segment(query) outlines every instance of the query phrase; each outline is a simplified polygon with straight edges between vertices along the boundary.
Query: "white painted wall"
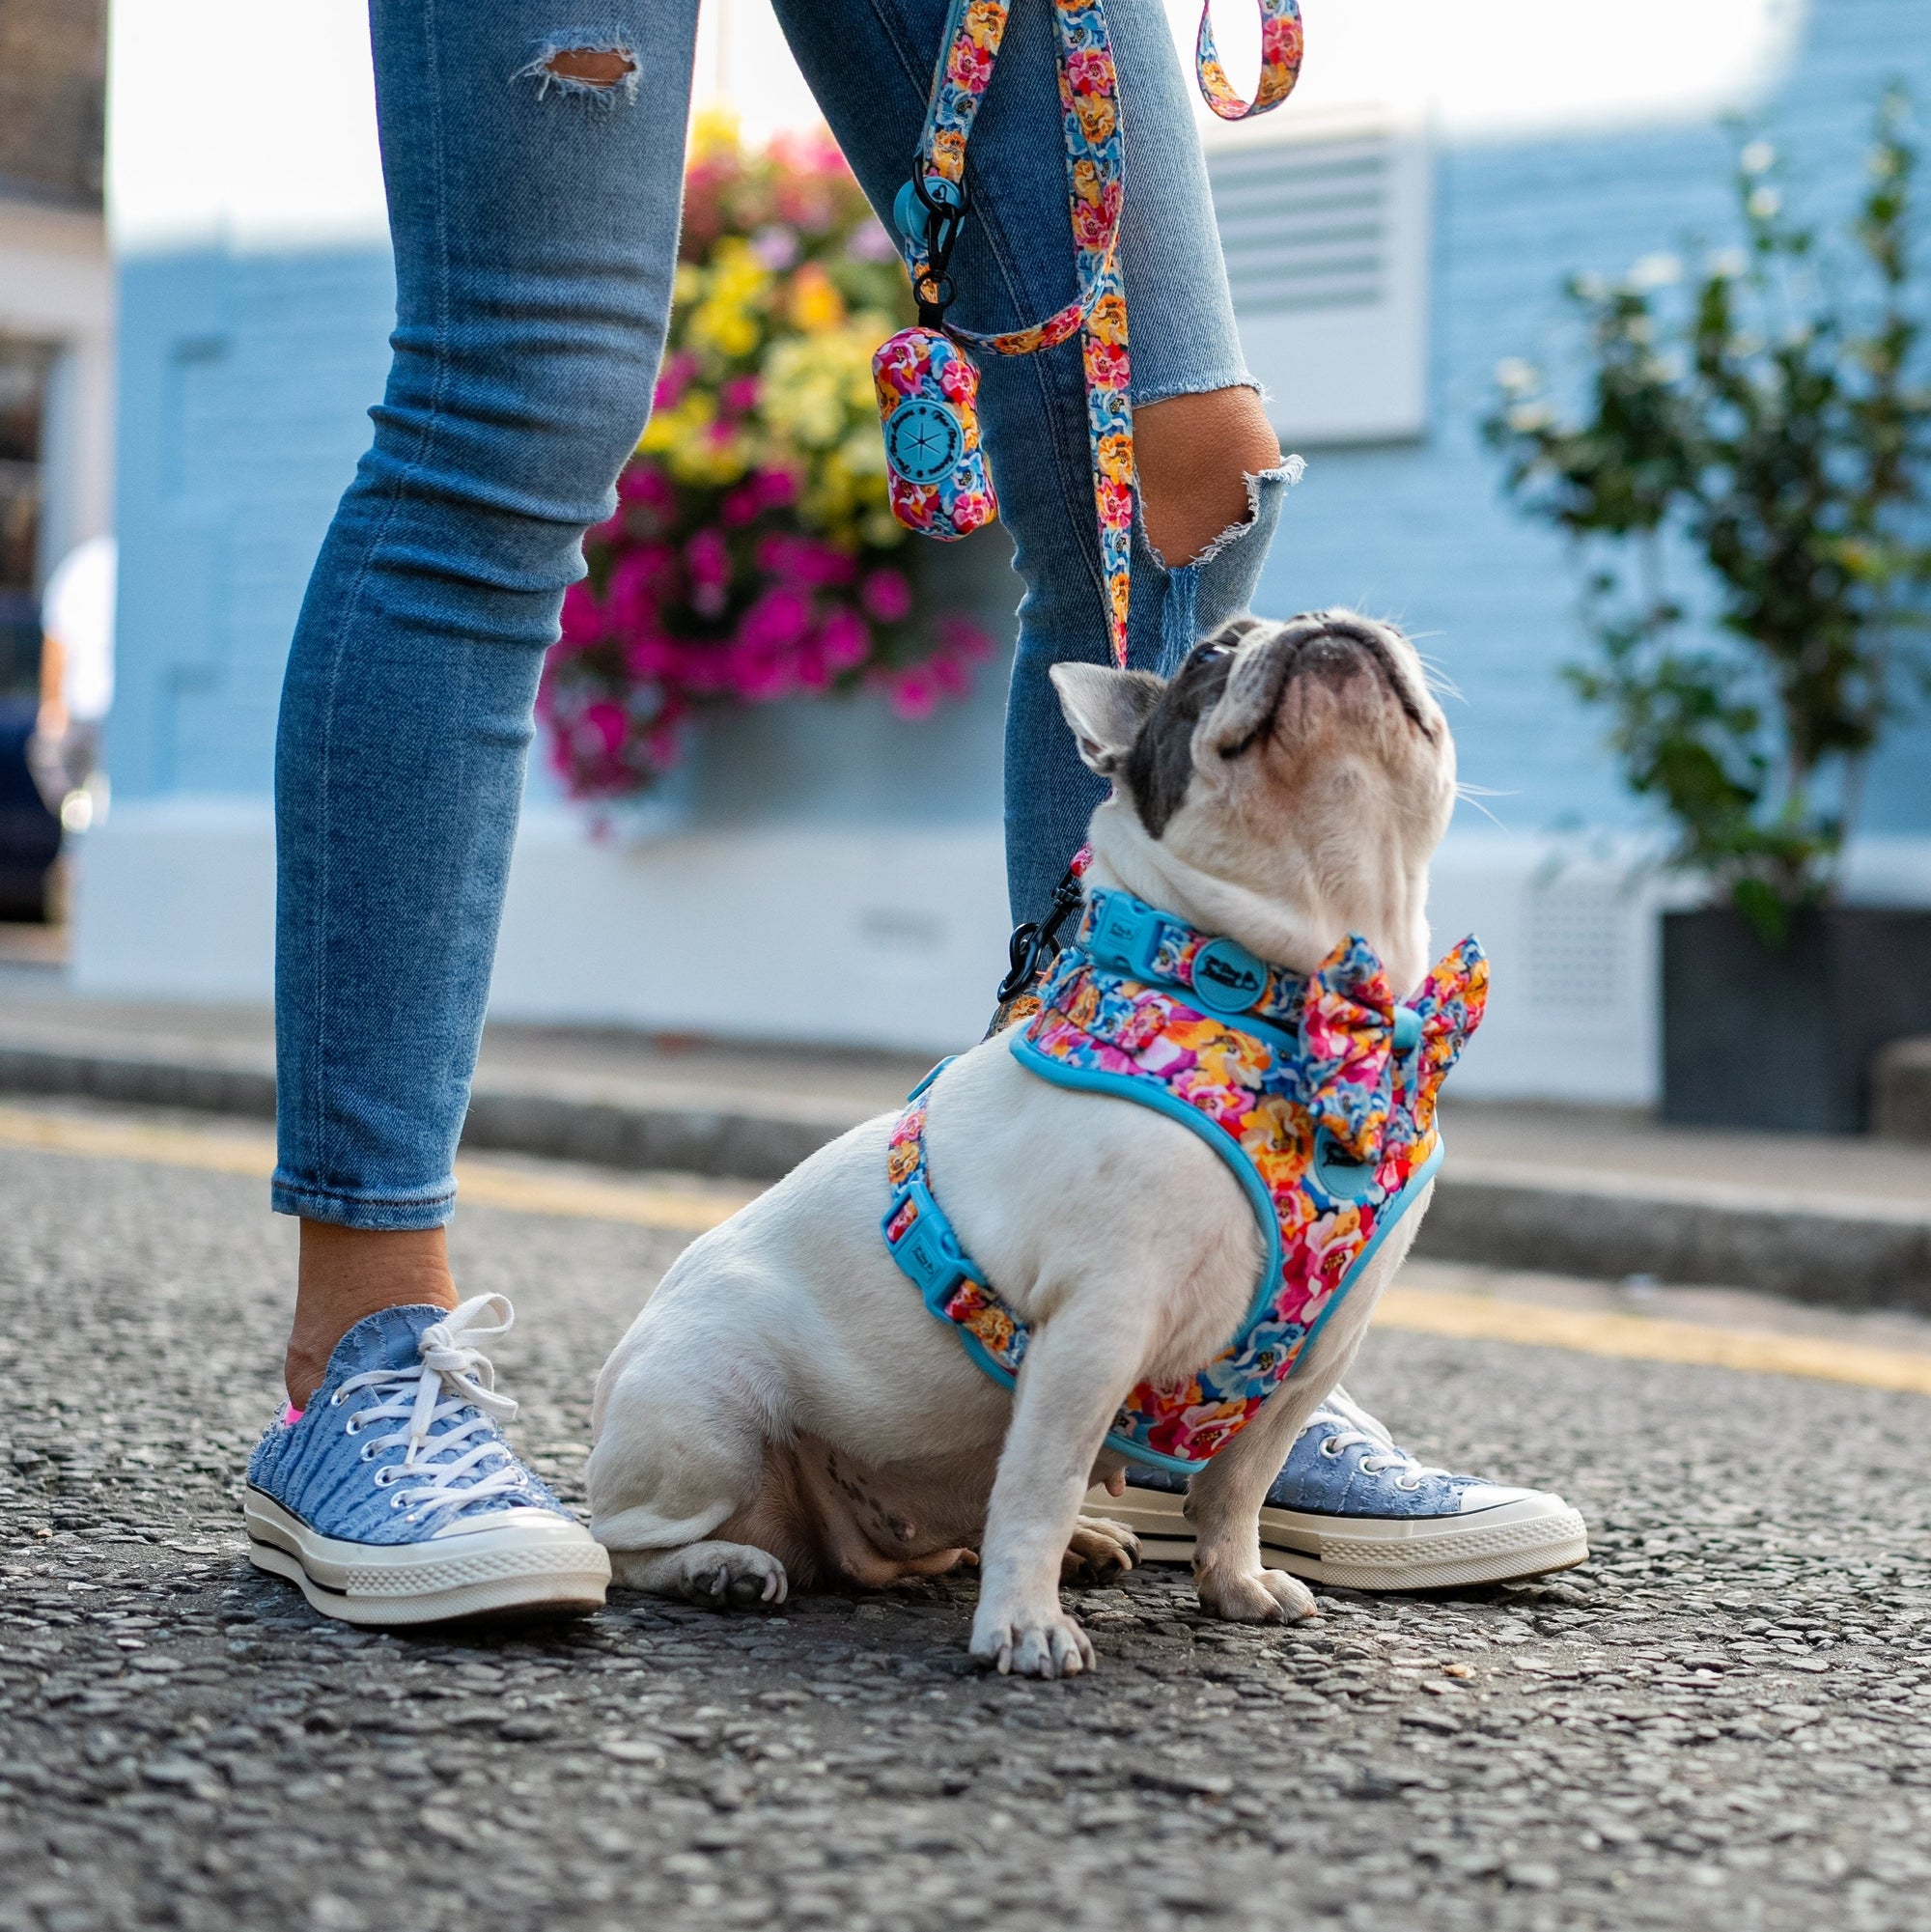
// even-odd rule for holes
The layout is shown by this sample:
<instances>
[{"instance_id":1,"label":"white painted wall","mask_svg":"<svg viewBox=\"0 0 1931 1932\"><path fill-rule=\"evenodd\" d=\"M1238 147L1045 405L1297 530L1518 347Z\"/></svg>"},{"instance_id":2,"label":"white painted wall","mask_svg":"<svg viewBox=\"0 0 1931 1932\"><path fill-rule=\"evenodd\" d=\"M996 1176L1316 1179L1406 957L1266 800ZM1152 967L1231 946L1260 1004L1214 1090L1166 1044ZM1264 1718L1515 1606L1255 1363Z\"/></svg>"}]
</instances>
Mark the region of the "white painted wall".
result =
<instances>
[{"instance_id":1,"label":"white painted wall","mask_svg":"<svg viewBox=\"0 0 1931 1932\"><path fill-rule=\"evenodd\" d=\"M42 577L76 543L113 528L114 372L114 306L112 277L101 218L86 211L0 198L0 332L56 346L43 428L42 509L40 568Z\"/></svg>"},{"instance_id":2,"label":"white painted wall","mask_svg":"<svg viewBox=\"0 0 1931 1932\"><path fill-rule=\"evenodd\" d=\"M1008 926L997 827L761 826L677 831L592 844L571 812L542 807L526 815L513 869L490 1008L496 1018L944 1052L979 1037L1004 960ZM1472 930L1495 962L1489 1020L1456 1078L1463 1095L1647 1105L1659 1092L1656 912L1682 889L1645 867L1639 850L1458 831L1437 858L1430 910L1438 953ZM103 996L267 1002L272 990L272 825L266 800L180 799L126 806L89 836L73 959L76 990ZM1856 896L1931 903L1931 839L1864 840L1851 870Z\"/></svg>"}]
</instances>

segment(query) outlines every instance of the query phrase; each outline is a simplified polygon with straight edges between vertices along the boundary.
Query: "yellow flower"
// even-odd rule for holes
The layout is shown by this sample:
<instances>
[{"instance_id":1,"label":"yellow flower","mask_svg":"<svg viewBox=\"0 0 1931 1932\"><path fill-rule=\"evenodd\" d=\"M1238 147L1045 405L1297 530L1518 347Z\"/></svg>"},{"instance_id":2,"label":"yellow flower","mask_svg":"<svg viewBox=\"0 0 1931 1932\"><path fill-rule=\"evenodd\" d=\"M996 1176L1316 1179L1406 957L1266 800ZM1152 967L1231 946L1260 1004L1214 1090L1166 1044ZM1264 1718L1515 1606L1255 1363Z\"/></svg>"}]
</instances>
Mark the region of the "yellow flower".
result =
<instances>
[{"instance_id":1,"label":"yellow flower","mask_svg":"<svg viewBox=\"0 0 1931 1932\"><path fill-rule=\"evenodd\" d=\"M792 277L789 298L790 319L794 326L809 335L835 328L844 322L847 313L844 299L823 267L815 263L805 263Z\"/></svg>"}]
</instances>

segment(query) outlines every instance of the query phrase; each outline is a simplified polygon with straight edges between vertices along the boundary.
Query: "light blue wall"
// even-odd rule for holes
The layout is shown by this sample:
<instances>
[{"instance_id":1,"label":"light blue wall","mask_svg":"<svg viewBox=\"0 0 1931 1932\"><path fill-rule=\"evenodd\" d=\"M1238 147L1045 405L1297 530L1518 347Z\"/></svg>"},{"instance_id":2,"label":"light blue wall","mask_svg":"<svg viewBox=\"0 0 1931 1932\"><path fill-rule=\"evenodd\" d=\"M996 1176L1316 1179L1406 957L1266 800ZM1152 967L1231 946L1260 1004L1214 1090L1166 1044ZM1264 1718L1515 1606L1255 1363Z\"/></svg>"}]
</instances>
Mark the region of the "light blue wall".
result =
<instances>
[{"instance_id":1,"label":"light blue wall","mask_svg":"<svg viewBox=\"0 0 1931 1932\"><path fill-rule=\"evenodd\" d=\"M136 258L121 266L118 695L110 729L114 785L122 798L266 792L270 786L274 718L282 664L313 557L369 434L366 409L381 392L395 302L386 248L351 252L233 255L214 251Z\"/></svg>"},{"instance_id":2,"label":"light blue wall","mask_svg":"<svg viewBox=\"0 0 1931 1932\"><path fill-rule=\"evenodd\" d=\"M1503 507L1496 463L1476 434L1497 362L1509 355L1548 361L1563 341L1557 285L1571 269L1615 273L1698 235L1721 246L1733 237L1727 179L1735 141L1715 125L1570 142L1450 150L1439 158L1430 437L1421 448L1310 452L1308 474L1290 500L1258 607L1274 611L1349 602L1421 632L1467 700L1449 707L1466 779L1505 794L1485 802L1510 829L1538 832L1571 820L1616 825L1636 816L1600 747L1600 726L1562 686L1555 669L1581 652L1573 575L1562 544ZM1905 78L1931 125L1931 0L1812 0L1810 28L1789 82L1761 116L1764 130L1789 156L1796 209L1838 218L1860 191L1872 108L1887 78ZM1894 738L1872 776L1864 825L1872 831L1931 832L1931 729L1922 724Z\"/></svg>"},{"instance_id":3,"label":"light blue wall","mask_svg":"<svg viewBox=\"0 0 1931 1932\"><path fill-rule=\"evenodd\" d=\"M1312 452L1263 585L1263 610L1345 602L1393 616L1422 634L1467 700L1453 711L1467 779L1505 794L1489 805L1513 829L1630 822L1597 730L1561 686L1556 668L1580 650L1572 576L1559 545L1506 512L1474 429L1497 359L1545 352L1557 340L1555 286L1568 268L1617 269L1691 236L1726 237L1729 137L1713 127L1447 151L1439 164L1430 437L1413 447ZM121 691L113 725L114 776L121 797L265 792L269 782L276 684L311 558L368 433L363 411L380 391L393 293L385 256L365 252L294 255L185 254L131 260L122 267ZM973 702L932 726L888 726L874 708L830 723L812 706L736 723L695 790L707 816L810 799L813 814L990 818L997 814L997 679L987 674ZM1931 110L1931 0L1814 0L1806 46L1765 126L1796 158L1799 204L1834 214L1856 192L1871 103L1886 77L1903 74ZM1931 833L1931 726L1895 739L1870 787L1870 829Z\"/></svg>"}]
</instances>

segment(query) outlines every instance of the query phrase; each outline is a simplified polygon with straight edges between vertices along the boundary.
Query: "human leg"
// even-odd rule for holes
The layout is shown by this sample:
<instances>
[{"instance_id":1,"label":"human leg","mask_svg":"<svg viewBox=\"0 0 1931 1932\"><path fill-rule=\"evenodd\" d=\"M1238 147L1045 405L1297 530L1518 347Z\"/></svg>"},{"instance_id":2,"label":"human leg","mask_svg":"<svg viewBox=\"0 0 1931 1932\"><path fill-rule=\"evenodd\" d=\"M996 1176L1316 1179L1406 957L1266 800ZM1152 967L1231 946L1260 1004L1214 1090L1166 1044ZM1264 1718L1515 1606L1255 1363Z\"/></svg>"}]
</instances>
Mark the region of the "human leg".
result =
<instances>
[{"instance_id":1,"label":"human leg","mask_svg":"<svg viewBox=\"0 0 1931 1932\"><path fill-rule=\"evenodd\" d=\"M1133 385L1144 528L1133 542L1131 654L1137 664L1174 661L1203 632L1245 607L1263 562L1287 474L1239 350L1205 173L1182 73L1160 0L1108 0L1126 136L1123 267L1133 331ZM982 356L981 408L989 455L1024 590L1007 728L1007 852L1014 916L1038 916L1105 788L1079 764L1046 675L1055 660L1107 661L1081 359L1077 341L1027 357ZM976 330L1005 330L1040 321L1077 294L1060 128L1055 38L1049 9L1014 7L995 75L979 113L966 164L974 210L953 261L958 322ZM945 0L777 0L783 29L849 158L882 219L909 173L946 16Z\"/></svg>"},{"instance_id":2,"label":"human leg","mask_svg":"<svg viewBox=\"0 0 1931 1932\"><path fill-rule=\"evenodd\" d=\"M306 1222L291 1395L303 1402L340 1334L377 1305L454 1303L438 1231L453 1203L452 1162L478 1043L540 673L566 585L581 574L581 531L613 508L612 485L644 422L667 320L681 189L695 0L606 0L594 30L552 35L555 10L532 0L471 0L459 10L414 0L372 0L371 20L399 294L394 362L372 446L340 506L318 561L288 662L277 753L279 1160L273 1202Z\"/></svg>"}]
</instances>

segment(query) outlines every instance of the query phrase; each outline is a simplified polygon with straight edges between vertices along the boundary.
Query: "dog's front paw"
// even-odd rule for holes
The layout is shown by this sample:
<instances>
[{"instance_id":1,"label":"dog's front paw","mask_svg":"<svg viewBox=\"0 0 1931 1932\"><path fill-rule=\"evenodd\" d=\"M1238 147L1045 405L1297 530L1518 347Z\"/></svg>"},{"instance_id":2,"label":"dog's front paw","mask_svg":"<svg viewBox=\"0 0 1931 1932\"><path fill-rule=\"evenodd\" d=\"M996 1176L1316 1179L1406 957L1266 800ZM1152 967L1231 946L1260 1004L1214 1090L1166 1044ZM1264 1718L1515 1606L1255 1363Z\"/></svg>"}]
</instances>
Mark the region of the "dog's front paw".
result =
<instances>
[{"instance_id":1,"label":"dog's front paw","mask_svg":"<svg viewBox=\"0 0 1931 1932\"><path fill-rule=\"evenodd\" d=\"M1001 1673L1055 1678L1077 1674L1096 1667L1093 1646L1078 1622L1055 1607L1042 1613L1020 1612L1008 1615L983 1605L975 1619L970 1646L971 1656Z\"/></svg>"},{"instance_id":2,"label":"dog's front paw","mask_svg":"<svg viewBox=\"0 0 1931 1932\"><path fill-rule=\"evenodd\" d=\"M1062 1558L1062 1582L1104 1582L1137 1566L1140 1556L1140 1543L1130 1528L1112 1520L1082 1516Z\"/></svg>"},{"instance_id":3,"label":"dog's front paw","mask_svg":"<svg viewBox=\"0 0 1931 1932\"><path fill-rule=\"evenodd\" d=\"M1293 1622L1317 1614L1314 1595L1303 1583L1284 1571L1262 1568L1246 1574L1218 1569L1196 1573L1196 1592L1203 1608L1223 1619L1244 1622Z\"/></svg>"}]
</instances>

